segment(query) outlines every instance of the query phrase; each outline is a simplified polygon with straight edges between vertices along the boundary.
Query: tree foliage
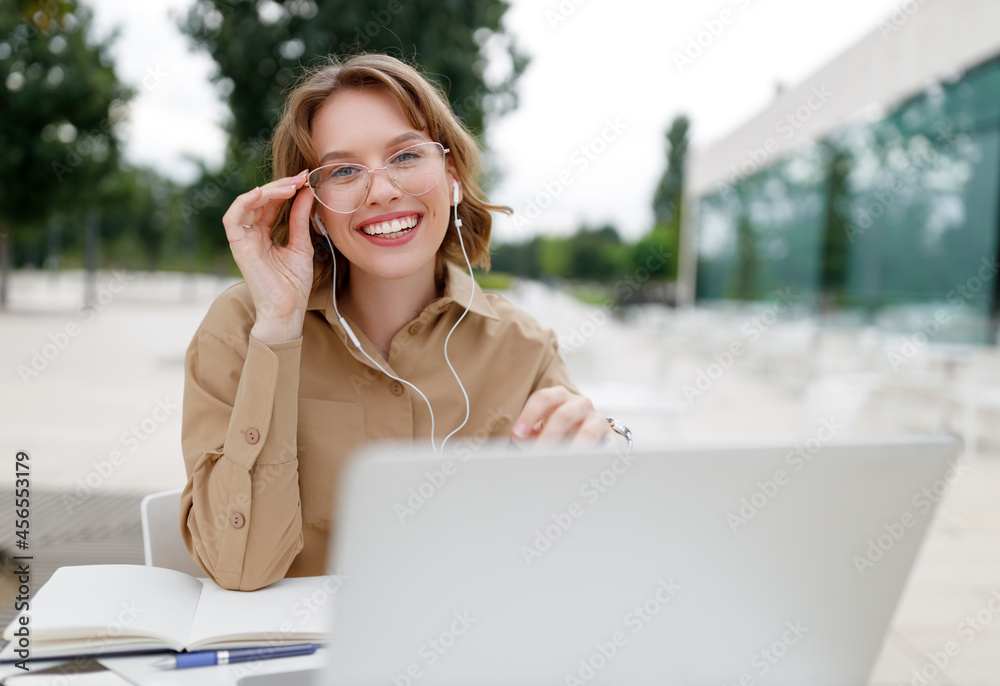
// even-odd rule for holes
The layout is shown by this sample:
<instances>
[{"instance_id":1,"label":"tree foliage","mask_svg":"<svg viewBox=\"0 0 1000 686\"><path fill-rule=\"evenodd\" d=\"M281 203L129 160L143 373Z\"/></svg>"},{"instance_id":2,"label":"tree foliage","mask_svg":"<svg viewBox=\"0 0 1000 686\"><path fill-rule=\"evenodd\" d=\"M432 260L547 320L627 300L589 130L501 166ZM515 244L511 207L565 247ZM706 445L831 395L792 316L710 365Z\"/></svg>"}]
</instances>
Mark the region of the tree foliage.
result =
<instances>
[{"instance_id":1,"label":"tree foliage","mask_svg":"<svg viewBox=\"0 0 1000 686\"><path fill-rule=\"evenodd\" d=\"M576 234L566 237L548 237L536 236L526 241L501 244L495 247L491 256L492 268L497 271L532 278L556 278L587 281L610 282L628 271L633 248L623 243L616 229L609 224L598 228L583 227Z\"/></svg>"},{"instance_id":2,"label":"tree foliage","mask_svg":"<svg viewBox=\"0 0 1000 686\"><path fill-rule=\"evenodd\" d=\"M261 2L235 2L231 0L197 0L182 23L182 31L210 54L218 68L215 79L228 100L233 117L231 131L236 141L244 141L274 126L288 86L294 81L302 64L309 65L325 59L327 55L366 52L385 52L418 62L426 72L441 83L450 94L455 111L475 133L482 131L487 106L501 111L514 105L514 84L526 61L505 33L500 22L509 5L506 0L364 0L348 3L332 0L265 0ZM489 44L492 58L508 58L511 67L503 78L488 81L483 48Z\"/></svg>"},{"instance_id":3,"label":"tree foliage","mask_svg":"<svg viewBox=\"0 0 1000 686\"><path fill-rule=\"evenodd\" d=\"M181 267L180 188L154 171L125 164L120 156L117 124L125 119L132 90L119 82L108 52L115 36L97 40L93 34L91 11L74 0L17 0L16 4L0 5L0 210L0 232L10 235L14 265L61 266L81 264L84 247L84 225L89 211L94 210L98 219L97 265L136 268Z\"/></svg>"},{"instance_id":4,"label":"tree foliage","mask_svg":"<svg viewBox=\"0 0 1000 686\"><path fill-rule=\"evenodd\" d=\"M681 212L686 159L689 143L690 119L682 114L675 117L665 135L666 151L666 167L654 193L653 204L655 224L664 227L675 225L679 226Z\"/></svg>"},{"instance_id":5,"label":"tree foliage","mask_svg":"<svg viewBox=\"0 0 1000 686\"><path fill-rule=\"evenodd\" d=\"M0 83L0 200L0 223L13 233L15 248L43 226L48 218L61 209L93 205L101 201L102 181L118 166L118 143L115 129L131 92L118 81L108 55L110 39L94 44L90 38L91 12L73 1L51 1L0 4Z\"/></svg>"},{"instance_id":6,"label":"tree foliage","mask_svg":"<svg viewBox=\"0 0 1000 686\"><path fill-rule=\"evenodd\" d=\"M632 250L630 261L633 271L650 272L650 281L655 282L672 281L677 277L681 223L683 211L683 200L686 160L689 143L690 120L686 115L680 114L674 118L665 135L665 167L654 193L652 204L654 224L650 232L640 239Z\"/></svg>"},{"instance_id":7,"label":"tree foliage","mask_svg":"<svg viewBox=\"0 0 1000 686\"><path fill-rule=\"evenodd\" d=\"M182 189L175 183L162 177L155 170L124 166L107 179L107 201L101 217L102 240L108 262L137 269L153 270L167 266L180 266L181 254L185 247L181 245L181 224L179 211Z\"/></svg>"},{"instance_id":8,"label":"tree foliage","mask_svg":"<svg viewBox=\"0 0 1000 686\"><path fill-rule=\"evenodd\" d=\"M826 209L822 231L820 265L820 290L824 307L828 309L843 305L846 299L847 283L849 272L850 242L848 230L850 219L849 212L850 196L847 181L855 162L847 149L829 140L822 144L826 154Z\"/></svg>"},{"instance_id":9,"label":"tree foliage","mask_svg":"<svg viewBox=\"0 0 1000 686\"><path fill-rule=\"evenodd\" d=\"M678 242L679 234L674 231L669 231L655 228L651 232L640 238L630 251L630 263L634 272L643 269L648 271L652 280L663 281L671 281L676 280L678 259Z\"/></svg>"}]
</instances>

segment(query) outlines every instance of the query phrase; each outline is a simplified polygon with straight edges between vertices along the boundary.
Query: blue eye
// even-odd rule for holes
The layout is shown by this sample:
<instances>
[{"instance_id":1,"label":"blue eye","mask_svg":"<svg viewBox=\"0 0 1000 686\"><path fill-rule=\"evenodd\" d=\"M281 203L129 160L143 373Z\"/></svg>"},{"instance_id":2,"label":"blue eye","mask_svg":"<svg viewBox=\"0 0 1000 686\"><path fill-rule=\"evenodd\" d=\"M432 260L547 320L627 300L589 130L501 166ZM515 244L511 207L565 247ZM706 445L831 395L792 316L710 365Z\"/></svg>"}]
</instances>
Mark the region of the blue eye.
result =
<instances>
[{"instance_id":1,"label":"blue eye","mask_svg":"<svg viewBox=\"0 0 1000 686\"><path fill-rule=\"evenodd\" d=\"M332 168L327 175L328 178L340 180L349 179L361 173L361 168L346 165Z\"/></svg>"},{"instance_id":2,"label":"blue eye","mask_svg":"<svg viewBox=\"0 0 1000 686\"><path fill-rule=\"evenodd\" d=\"M391 164L396 165L404 165L410 163L417 162L422 159L423 155L419 151L409 150L400 153L392 159Z\"/></svg>"}]
</instances>

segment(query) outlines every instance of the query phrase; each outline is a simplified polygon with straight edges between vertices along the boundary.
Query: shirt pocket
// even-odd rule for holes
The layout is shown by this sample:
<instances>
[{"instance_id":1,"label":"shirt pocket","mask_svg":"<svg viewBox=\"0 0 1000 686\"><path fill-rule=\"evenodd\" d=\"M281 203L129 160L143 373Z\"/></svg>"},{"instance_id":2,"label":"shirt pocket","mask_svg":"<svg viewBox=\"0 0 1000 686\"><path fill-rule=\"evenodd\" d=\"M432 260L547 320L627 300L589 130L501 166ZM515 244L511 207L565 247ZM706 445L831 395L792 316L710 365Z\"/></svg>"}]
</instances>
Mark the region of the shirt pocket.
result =
<instances>
[{"instance_id":1,"label":"shirt pocket","mask_svg":"<svg viewBox=\"0 0 1000 686\"><path fill-rule=\"evenodd\" d=\"M297 437L299 484L303 524L326 523L331 522L334 511L336 494L347 458L363 445L365 436L363 406L349 402L299 398Z\"/></svg>"}]
</instances>

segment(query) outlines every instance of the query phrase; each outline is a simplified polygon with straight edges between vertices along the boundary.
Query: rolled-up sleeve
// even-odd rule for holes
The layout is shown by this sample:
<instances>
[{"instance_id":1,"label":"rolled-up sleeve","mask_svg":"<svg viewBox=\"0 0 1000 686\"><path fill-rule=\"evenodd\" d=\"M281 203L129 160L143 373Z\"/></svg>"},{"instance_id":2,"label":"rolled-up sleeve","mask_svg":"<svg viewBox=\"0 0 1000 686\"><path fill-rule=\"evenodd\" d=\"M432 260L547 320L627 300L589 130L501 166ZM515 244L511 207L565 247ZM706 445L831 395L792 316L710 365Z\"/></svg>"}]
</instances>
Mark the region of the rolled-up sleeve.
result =
<instances>
[{"instance_id":1,"label":"rolled-up sleeve","mask_svg":"<svg viewBox=\"0 0 1000 686\"><path fill-rule=\"evenodd\" d=\"M296 438L300 360L302 338L280 344L266 345L249 335L249 324L228 331L208 326L214 315L211 310L190 344L186 355L182 427L182 447L188 480L181 497L180 526L182 537L191 556L218 585L229 589L253 591L283 578L303 544Z\"/></svg>"}]
</instances>

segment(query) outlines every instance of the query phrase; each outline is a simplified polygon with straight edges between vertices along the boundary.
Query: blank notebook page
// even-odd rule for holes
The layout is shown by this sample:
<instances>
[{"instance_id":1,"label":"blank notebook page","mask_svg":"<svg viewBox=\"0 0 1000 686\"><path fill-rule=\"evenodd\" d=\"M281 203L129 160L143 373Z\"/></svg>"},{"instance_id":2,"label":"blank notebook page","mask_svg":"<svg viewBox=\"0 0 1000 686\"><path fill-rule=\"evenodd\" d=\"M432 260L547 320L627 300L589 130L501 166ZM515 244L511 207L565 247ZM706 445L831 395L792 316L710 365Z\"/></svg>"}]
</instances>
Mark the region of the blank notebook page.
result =
<instances>
[{"instance_id":1,"label":"blank notebook page","mask_svg":"<svg viewBox=\"0 0 1000 686\"><path fill-rule=\"evenodd\" d=\"M298 636L327 638L332 629L333 605L339 583L335 577L320 576L282 579L267 587L249 592L224 590L209 580L205 580L197 614L189 638L189 645L195 646L204 641L218 640L223 641L240 640L243 636L257 634L254 644L266 644L270 641L290 641Z\"/></svg>"}]
</instances>

